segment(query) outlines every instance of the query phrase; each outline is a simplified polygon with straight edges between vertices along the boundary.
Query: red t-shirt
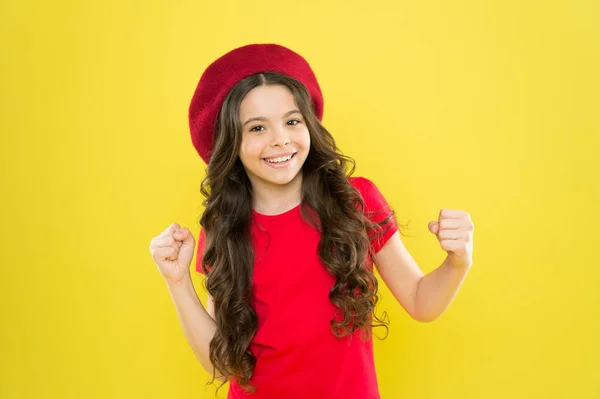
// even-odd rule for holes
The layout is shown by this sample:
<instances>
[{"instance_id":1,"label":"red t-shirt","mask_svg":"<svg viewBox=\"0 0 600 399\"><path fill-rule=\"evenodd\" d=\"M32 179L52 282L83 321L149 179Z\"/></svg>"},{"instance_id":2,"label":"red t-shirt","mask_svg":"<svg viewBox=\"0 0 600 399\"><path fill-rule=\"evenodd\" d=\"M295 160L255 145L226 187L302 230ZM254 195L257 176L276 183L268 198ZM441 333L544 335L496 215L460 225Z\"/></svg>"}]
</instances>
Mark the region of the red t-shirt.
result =
<instances>
[{"instance_id":1,"label":"red t-shirt","mask_svg":"<svg viewBox=\"0 0 600 399\"><path fill-rule=\"evenodd\" d=\"M379 399L373 352L372 338L362 342L359 329L353 335L338 339L332 334L330 323L339 309L330 302L328 295L335 281L320 261L317 251L320 235L318 231L302 219L299 206L274 217L253 212L252 234L255 257L253 277L253 300L258 319L258 330L250 345L250 349L256 357L256 365L250 381L256 388L255 394L249 395L234 381L230 382L228 399L250 397L256 399L286 398ZM384 211L371 219L379 221L390 213L390 207L373 182L363 177L350 177L349 181L361 194L365 202L366 211ZM391 228L376 240L371 240L375 254L398 229L392 217ZM204 234L201 228L197 253L196 270L203 274L201 265L204 243ZM372 270L372 260L366 265Z\"/></svg>"}]
</instances>

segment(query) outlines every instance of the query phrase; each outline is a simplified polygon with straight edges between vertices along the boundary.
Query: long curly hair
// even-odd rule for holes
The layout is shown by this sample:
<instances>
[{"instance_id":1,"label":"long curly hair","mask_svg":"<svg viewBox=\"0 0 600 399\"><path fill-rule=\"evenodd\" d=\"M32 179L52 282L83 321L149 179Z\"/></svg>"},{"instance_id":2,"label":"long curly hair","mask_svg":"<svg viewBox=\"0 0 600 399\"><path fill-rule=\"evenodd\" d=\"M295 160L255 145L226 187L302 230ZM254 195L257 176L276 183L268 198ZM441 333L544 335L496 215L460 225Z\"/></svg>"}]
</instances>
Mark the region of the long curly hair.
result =
<instances>
[{"instance_id":1,"label":"long curly hair","mask_svg":"<svg viewBox=\"0 0 600 399\"><path fill-rule=\"evenodd\" d=\"M216 332L210 344L210 360L226 379L235 379L248 393L256 390L249 382L257 360L248 347L257 330L257 315L251 304L254 255L251 238L252 190L250 181L238 156L242 139L242 128L239 117L240 104L248 92L260 85L283 85L290 90L308 128L311 143L308 156L303 166L301 215L304 219L320 231L321 235L318 250L320 260L336 281L329 294L329 299L342 312L330 322L332 333L339 338L352 334L358 329L362 329L361 335L367 340L371 335L371 327L384 327L387 335L389 322L385 313L382 320L373 313L379 299L377 278L365 265L368 256L373 257L370 240L388 230L383 228L394 216L393 210L380 224L371 222L372 215L367 215L361 194L347 180L354 172L356 161L340 152L333 137L316 117L310 95L303 84L288 76L272 72L265 72L247 77L232 88L225 99L216 122L213 152L201 185L205 209L199 220L206 237L202 263L202 267L206 275L203 286L214 299Z\"/></svg>"}]
</instances>

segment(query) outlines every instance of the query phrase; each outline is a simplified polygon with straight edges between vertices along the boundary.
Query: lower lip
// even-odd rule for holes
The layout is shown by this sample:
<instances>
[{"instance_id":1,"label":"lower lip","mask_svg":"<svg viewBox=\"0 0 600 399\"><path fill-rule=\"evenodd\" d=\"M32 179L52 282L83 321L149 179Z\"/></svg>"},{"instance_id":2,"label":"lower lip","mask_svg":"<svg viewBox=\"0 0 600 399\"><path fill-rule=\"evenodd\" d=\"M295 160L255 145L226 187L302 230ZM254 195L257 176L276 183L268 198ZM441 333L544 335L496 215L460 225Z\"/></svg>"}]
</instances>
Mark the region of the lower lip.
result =
<instances>
[{"instance_id":1,"label":"lower lip","mask_svg":"<svg viewBox=\"0 0 600 399\"><path fill-rule=\"evenodd\" d=\"M284 162L274 163L267 162L267 161L263 159L263 162L269 166L273 168L284 168L290 164L295 157L297 153L294 153L290 159Z\"/></svg>"}]
</instances>

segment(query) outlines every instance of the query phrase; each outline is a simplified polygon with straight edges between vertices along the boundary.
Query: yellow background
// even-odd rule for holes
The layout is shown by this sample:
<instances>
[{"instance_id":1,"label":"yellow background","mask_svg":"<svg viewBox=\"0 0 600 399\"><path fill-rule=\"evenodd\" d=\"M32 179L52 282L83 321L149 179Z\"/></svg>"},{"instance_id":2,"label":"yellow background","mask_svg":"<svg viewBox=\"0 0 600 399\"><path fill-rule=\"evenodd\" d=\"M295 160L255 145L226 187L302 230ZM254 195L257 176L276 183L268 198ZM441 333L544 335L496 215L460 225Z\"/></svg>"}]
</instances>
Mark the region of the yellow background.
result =
<instances>
[{"instance_id":1,"label":"yellow background","mask_svg":"<svg viewBox=\"0 0 600 399\"><path fill-rule=\"evenodd\" d=\"M151 239L175 221L197 233L202 197L198 189L205 169L189 138L186 110L200 75L209 62L233 48L253 42L277 42L305 55L318 76L325 98L325 122L344 152L357 160L357 175L367 176L377 184L404 223L411 223L404 241L425 273L439 266L445 255L426 226L444 207L468 210L475 224L474 265L454 303L440 319L424 325L411 320L384 288L382 307L392 318L389 339L375 342L376 362L382 398L600 398L600 274L598 261L599 149L600 3L592 1L338 1L87 1L32 2L11 0L0 3L1 62L0 159L2 168L0 398L210 398L215 388L203 386L208 378L185 340L172 302L148 249ZM193 274L200 297L205 300L200 276Z\"/></svg>"}]
</instances>

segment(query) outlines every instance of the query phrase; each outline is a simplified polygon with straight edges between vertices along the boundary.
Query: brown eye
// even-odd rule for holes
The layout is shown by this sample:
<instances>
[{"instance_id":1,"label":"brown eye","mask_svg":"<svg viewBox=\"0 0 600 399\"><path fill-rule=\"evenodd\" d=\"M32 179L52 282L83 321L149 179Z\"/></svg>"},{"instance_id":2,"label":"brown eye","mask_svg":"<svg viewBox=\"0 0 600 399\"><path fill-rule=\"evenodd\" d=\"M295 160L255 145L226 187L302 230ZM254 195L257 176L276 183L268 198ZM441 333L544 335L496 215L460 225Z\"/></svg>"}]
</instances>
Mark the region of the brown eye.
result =
<instances>
[{"instance_id":1,"label":"brown eye","mask_svg":"<svg viewBox=\"0 0 600 399\"><path fill-rule=\"evenodd\" d=\"M259 128L265 128L261 125L258 125L253 127L249 130L252 132L257 132L260 131L255 129Z\"/></svg>"},{"instance_id":2,"label":"brown eye","mask_svg":"<svg viewBox=\"0 0 600 399\"><path fill-rule=\"evenodd\" d=\"M293 120L288 121L288 125L290 122L295 122L297 123L293 123L292 126L299 124L301 122L297 119L293 119Z\"/></svg>"}]
</instances>

